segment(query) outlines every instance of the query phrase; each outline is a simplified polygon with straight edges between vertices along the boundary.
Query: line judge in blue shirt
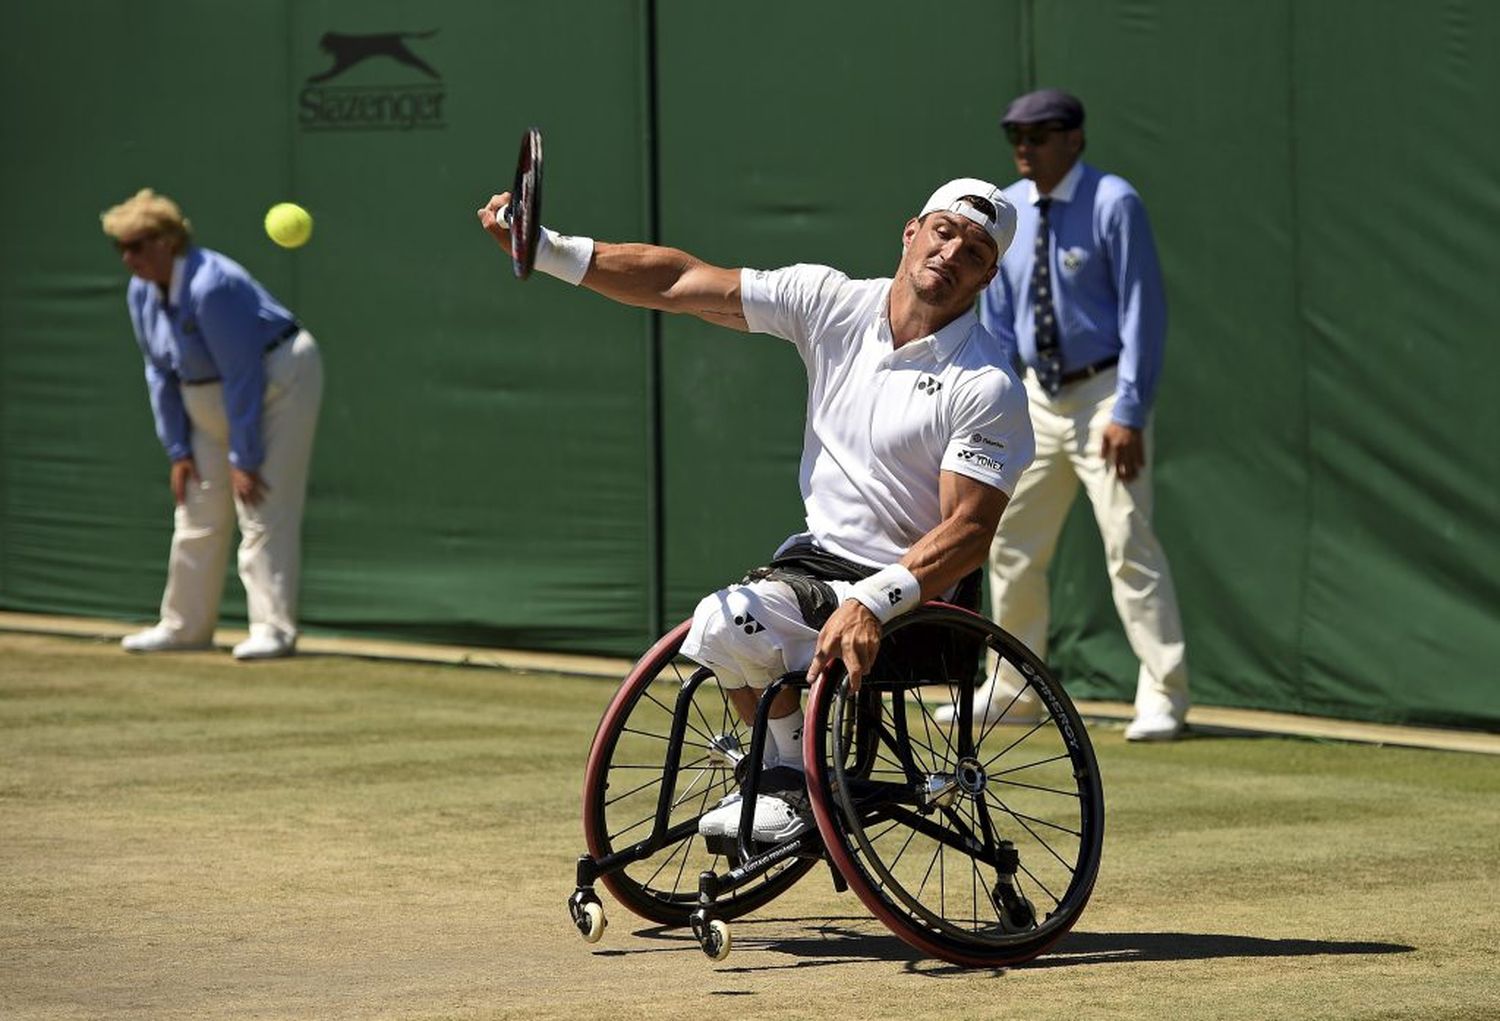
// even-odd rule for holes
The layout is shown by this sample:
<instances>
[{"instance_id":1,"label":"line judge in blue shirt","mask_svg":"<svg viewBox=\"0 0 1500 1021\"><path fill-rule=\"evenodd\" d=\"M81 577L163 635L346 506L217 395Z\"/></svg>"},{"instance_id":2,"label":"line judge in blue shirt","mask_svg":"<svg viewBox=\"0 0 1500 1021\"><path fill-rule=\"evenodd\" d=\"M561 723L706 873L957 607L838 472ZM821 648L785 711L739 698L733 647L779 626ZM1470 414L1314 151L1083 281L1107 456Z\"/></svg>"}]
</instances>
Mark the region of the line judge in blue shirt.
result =
<instances>
[{"instance_id":1,"label":"line judge in blue shirt","mask_svg":"<svg viewBox=\"0 0 1500 1021\"><path fill-rule=\"evenodd\" d=\"M290 656L296 644L301 525L308 472L322 390L322 368L317 344L292 315L238 264L218 252L193 245L188 221L171 199L145 189L101 215L103 230L112 237L132 277L127 290L128 311L145 361L145 377L157 433L171 465L169 479L176 506L167 580L157 625L122 639L127 652L152 652L209 647L217 621L225 567L236 517L241 535L237 567L247 595L250 637L233 648L237 660Z\"/></svg>"},{"instance_id":2,"label":"line judge in blue shirt","mask_svg":"<svg viewBox=\"0 0 1500 1021\"><path fill-rule=\"evenodd\" d=\"M1115 605L1140 665L1133 720L1124 734L1129 740L1171 740L1181 733L1189 703L1185 648L1176 595L1166 557L1152 527L1149 418L1163 362L1166 321L1164 291L1155 247L1143 204L1129 182L1080 161L1085 146L1083 106L1075 96L1049 88L1013 100L1001 121L1022 178L1003 191L1019 213L1017 233L995 279L981 296L981 317L1023 360L1037 450L1035 460L1019 481L992 546L990 564L992 604L998 623L1045 657L1050 605L1047 571L1063 521L1081 482L1101 531ZM980 697L992 715L1004 711L1011 700L1001 681Z\"/></svg>"}]
</instances>

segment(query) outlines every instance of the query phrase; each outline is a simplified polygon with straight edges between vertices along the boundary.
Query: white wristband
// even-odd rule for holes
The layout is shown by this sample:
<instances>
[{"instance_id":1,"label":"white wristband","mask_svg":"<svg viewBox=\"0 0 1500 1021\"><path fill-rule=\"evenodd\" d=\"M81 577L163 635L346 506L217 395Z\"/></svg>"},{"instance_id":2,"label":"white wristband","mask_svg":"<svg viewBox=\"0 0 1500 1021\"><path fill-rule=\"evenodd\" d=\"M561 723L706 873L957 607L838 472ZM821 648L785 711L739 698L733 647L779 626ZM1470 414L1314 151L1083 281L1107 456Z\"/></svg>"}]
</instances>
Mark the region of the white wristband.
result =
<instances>
[{"instance_id":1,"label":"white wristband","mask_svg":"<svg viewBox=\"0 0 1500 1021\"><path fill-rule=\"evenodd\" d=\"M585 237L562 235L544 226L540 229L535 264L536 269L576 286L581 283L591 264L595 240Z\"/></svg>"},{"instance_id":2,"label":"white wristband","mask_svg":"<svg viewBox=\"0 0 1500 1021\"><path fill-rule=\"evenodd\" d=\"M860 602L882 623L914 608L921 603L920 586L913 574L900 563L888 566L853 586L850 596Z\"/></svg>"}]
</instances>

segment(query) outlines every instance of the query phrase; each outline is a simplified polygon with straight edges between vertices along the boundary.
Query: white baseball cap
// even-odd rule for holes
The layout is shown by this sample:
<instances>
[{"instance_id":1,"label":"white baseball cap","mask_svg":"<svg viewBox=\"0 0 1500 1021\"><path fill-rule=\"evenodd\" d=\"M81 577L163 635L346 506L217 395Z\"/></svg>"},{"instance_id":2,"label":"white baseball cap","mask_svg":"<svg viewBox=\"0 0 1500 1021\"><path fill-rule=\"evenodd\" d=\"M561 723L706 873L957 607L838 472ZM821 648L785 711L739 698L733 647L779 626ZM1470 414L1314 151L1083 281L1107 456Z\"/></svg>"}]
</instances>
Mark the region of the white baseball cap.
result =
<instances>
[{"instance_id":1,"label":"white baseball cap","mask_svg":"<svg viewBox=\"0 0 1500 1021\"><path fill-rule=\"evenodd\" d=\"M919 213L919 217L935 211L945 211L968 219L984 228L996 243L999 255L1003 256L1011 243L1016 229L1017 215L1015 208L1004 196L1001 190L989 182L972 178L959 178L944 184L935 191ZM995 209L993 217L965 199L970 196L985 200Z\"/></svg>"}]
</instances>

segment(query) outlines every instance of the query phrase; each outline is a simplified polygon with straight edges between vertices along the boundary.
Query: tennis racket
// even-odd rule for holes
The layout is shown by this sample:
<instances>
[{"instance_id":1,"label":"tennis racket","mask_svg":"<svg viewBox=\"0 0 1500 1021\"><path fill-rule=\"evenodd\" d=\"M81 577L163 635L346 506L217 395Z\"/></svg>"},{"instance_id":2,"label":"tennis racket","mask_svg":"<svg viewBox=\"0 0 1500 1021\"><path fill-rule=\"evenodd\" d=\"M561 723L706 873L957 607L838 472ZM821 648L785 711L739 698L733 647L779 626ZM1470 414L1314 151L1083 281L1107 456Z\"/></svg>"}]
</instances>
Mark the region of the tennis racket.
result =
<instances>
[{"instance_id":1,"label":"tennis racket","mask_svg":"<svg viewBox=\"0 0 1500 1021\"><path fill-rule=\"evenodd\" d=\"M534 265L540 229L543 155L540 130L532 126L524 132L521 141L507 216L514 275L521 280L527 279Z\"/></svg>"}]
</instances>

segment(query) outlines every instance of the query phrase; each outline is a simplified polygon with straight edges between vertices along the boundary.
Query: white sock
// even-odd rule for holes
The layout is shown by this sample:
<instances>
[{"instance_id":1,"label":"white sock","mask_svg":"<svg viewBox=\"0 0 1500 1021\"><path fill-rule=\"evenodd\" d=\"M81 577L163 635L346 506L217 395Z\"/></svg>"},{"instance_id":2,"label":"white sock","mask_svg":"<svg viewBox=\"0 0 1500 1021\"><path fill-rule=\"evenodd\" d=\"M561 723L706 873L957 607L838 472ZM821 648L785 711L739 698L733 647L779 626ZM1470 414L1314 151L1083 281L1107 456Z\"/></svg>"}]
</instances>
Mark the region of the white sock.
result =
<instances>
[{"instance_id":1,"label":"white sock","mask_svg":"<svg viewBox=\"0 0 1500 1021\"><path fill-rule=\"evenodd\" d=\"M802 752L801 748L804 712L799 708L787 716L768 719L769 736L781 765L802 770Z\"/></svg>"}]
</instances>

